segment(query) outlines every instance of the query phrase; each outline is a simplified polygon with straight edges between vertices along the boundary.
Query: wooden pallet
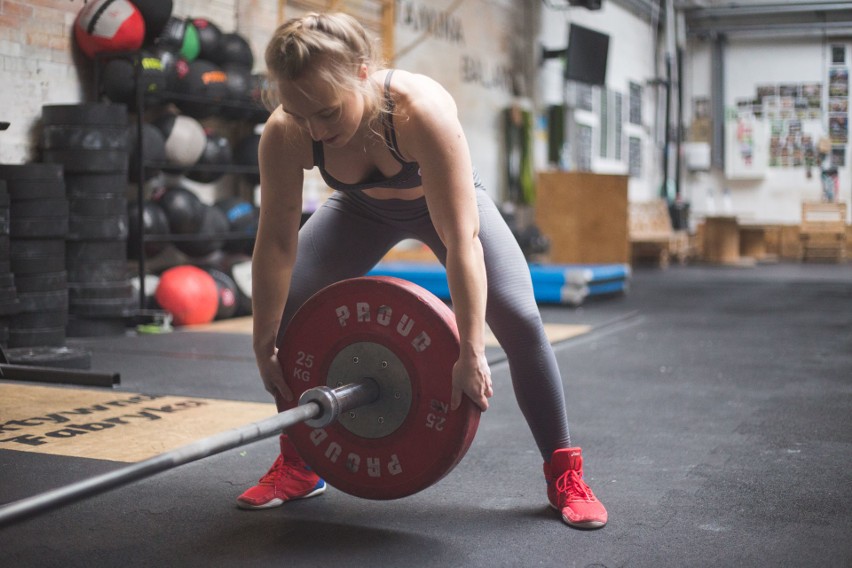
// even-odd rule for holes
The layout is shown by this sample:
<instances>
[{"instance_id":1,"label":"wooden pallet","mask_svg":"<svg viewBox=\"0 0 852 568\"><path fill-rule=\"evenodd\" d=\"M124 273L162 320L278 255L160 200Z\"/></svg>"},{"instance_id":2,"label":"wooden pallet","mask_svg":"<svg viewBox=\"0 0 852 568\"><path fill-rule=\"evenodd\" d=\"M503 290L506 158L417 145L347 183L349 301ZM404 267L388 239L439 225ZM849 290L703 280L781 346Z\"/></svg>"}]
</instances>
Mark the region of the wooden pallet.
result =
<instances>
[{"instance_id":1,"label":"wooden pallet","mask_svg":"<svg viewBox=\"0 0 852 568\"><path fill-rule=\"evenodd\" d=\"M844 262L846 258L846 203L803 202L802 207L802 219L799 229L799 236L801 247L801 261L806 262L810 261L825 262Z\"/></svg>"}]
</instances>

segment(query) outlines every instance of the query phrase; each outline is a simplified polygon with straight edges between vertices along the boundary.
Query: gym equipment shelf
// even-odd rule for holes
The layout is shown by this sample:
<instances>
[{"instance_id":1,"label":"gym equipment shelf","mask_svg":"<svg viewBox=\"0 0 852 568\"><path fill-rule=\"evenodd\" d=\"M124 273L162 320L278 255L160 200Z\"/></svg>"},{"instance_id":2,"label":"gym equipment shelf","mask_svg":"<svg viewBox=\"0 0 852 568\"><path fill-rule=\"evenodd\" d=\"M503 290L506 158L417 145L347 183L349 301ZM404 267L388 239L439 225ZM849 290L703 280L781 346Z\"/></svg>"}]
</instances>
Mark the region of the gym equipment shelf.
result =
<instances>
[{"instance_id":1,"label":"gym equipment shelf","mask_svg":"<svg viewBox=\"0 0 852 568\"><path fill-rule=\"evenodd\" d=\"M122 58L132 62L134 70L135 93L136 149L136 199L141 204L144 200L145 170L149 168L165 169L174 168L171 164L146 160L143 140L146 108L177 101L212 104L218 107L231 108L247 111L260 112L264 110L262 106L232 99L212 99L205 97L167 90L150 93L145 92L142 77L142 50L96 54L93 77L93 92L94 100L100 100L104 97L102 75L102 68L109 59ZM139 310L144 310L146 298L145 280L146 268L145 244L151 242L189 242L210 239L209 235L146 235L144 224L144 207L137 207L137 225L139 229L137 270L139 277ZM198 171L232 174L257 175L259 171L258 167L233 164L195 164L191 169ZM254 239L254 235L237 232L217 234L217 240L233 241ZM228 120L236 123L249 121L232 118Z\"/></svg>"}]
</instances>

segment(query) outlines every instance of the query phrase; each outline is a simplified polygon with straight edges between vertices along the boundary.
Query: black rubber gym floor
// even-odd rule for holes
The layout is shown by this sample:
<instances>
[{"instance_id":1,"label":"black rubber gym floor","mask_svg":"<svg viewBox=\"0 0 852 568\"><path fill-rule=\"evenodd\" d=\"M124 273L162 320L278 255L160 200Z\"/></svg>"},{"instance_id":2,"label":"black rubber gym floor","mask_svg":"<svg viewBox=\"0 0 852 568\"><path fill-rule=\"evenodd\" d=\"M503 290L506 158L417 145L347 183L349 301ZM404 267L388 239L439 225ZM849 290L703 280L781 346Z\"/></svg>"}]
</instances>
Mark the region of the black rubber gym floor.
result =
<instances>
[{"instance_id":1,"label":"black rubber gym floor","mask_svg":"<svg viewBox=\"0 0 852 568\"><path fill-rule=\"evenodd\" d=\"M544 321L593 325L591 332L555 345L568 396L573 441L584 448L587 480L608 508L610 521L602 531L586 532L569 529L547 505L539 455L514 400L507 368L499 350L490 350L496 394L467 456L447 477L421 493L396 501L365 501L332 489L320 497L261 512L238 511L233 499L268 469L278 449L273 438L198 461L1 530L0 564L17 567L170 566L597 566L852 566L852 285L852 266L779 264L744 268L679 267L635 271L630 292L624 297L588 301L579 308L545 307ZM177 331L171 334L76 341L93 350L93 369L121 372L122 383L112 392L147 393L268 402L256 373L247 335ZM117 462L0 450L0 502L8 502L121 466Z\"/></svg>"}]
</instances>

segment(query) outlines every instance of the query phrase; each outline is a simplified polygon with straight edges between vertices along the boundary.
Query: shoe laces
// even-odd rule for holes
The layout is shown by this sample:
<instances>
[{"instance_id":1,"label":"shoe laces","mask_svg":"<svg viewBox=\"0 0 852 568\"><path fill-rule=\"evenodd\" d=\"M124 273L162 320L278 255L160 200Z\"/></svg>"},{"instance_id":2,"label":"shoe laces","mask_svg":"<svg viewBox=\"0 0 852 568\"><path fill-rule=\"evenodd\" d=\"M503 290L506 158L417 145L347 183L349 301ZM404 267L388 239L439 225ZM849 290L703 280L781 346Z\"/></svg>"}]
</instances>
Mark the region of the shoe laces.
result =
<instances>
[{"instance_id":1,"label":"shoe laces","mask_svg":"<svg viewBox=\"0 0 852 568\"><path fill-rule=\"evenodd\" d=\"M275 480L284 475L286 475L287 470L287 466L282 455L279 455L267 473L263 475L259 481L262 484L273 484Z\"/></svg>"},{"instance_id":2,"label":"shoe laces","mask_svg":"<svg viewBox=\"0 0 852 568\"><path fill-rule=\"evenodd\" d=\"M566 470L556 481L556 488L559 495L563 497L567 501L577 499L585 501L594 501L596 499L591 489L582 479L580 472L573 470Z\"/></svg>"}]
</instances>

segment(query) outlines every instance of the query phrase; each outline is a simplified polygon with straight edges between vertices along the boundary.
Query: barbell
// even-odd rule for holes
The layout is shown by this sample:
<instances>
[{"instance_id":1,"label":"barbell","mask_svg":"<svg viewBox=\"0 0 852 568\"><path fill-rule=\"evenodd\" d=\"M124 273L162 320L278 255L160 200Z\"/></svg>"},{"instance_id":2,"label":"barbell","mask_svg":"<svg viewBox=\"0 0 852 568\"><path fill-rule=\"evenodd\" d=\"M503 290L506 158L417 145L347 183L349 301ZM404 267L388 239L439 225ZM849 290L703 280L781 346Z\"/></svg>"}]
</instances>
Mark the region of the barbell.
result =
<instances>
[{"instance_id":1,"label":"barbell","mask_svg":"<svg viewBox=\"0 0 852 568\"><path fill-rule=\"evenodd\" d=\"M466 454L478 427L481 410L466 396L459 408L451 412L452 368L459 355L459 338L453 314L448 306L423 287L398 278L373 276L344 280L317 291L297 312L286 329L278 356L286 381L298 402L272 417L214 435L143 461L0 507L0 527L14 523L155 474L286 431L306 463L335 488L358 497L382 500L406 497L427 488L448 474Z\"/></svg>"}]
</instances>

